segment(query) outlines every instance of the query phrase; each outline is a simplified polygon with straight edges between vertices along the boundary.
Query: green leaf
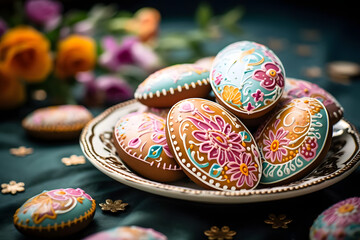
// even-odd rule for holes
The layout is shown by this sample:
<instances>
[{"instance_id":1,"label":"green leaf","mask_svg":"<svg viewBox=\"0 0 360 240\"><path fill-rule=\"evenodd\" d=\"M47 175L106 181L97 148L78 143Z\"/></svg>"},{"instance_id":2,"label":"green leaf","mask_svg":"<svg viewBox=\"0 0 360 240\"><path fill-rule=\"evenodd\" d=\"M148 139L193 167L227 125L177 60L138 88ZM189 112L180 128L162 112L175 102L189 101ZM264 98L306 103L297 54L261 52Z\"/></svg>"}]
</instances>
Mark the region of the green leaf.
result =
<instances>
[{"instance_id":1,"label":"green leaf","mask_svg":"<svg viewBox=\"0 0 360 240\"><path fill-rule=\"evenodd\" d=\"M236 34L241 32L241 30L239 26L238 25L239 20L243 17L244 13L244 8L240 6L237 6L237 7L229 11L223 15L220 19L220 24L226 29L232 33Z\"/></svg>"},{"instance_id":2,"label":"green leaf","mask_svg":"<svg viewBox=\"0 0 360 240\"><path fill-rule=\"evenodd\" d=\"M78 22L79 22L87 18L88 16L87 12L86 11L76 10L71 10L73 11L69 11L64 17L63 24L63 26L71 26Z\"/></svg>"},{"instance_id":3,"label":"green leaf","mask_svg":"<svg viewBox=\"0 0 360 240\"><path fill-rule=\"evenodd\" d=\"M212 10L209 4L205 3L201 3L197 9L195 15L196 22L197 22L200 27L200 28L204 29L205 28L209 25L213 14Z\"/></svg>"}]
</instances>

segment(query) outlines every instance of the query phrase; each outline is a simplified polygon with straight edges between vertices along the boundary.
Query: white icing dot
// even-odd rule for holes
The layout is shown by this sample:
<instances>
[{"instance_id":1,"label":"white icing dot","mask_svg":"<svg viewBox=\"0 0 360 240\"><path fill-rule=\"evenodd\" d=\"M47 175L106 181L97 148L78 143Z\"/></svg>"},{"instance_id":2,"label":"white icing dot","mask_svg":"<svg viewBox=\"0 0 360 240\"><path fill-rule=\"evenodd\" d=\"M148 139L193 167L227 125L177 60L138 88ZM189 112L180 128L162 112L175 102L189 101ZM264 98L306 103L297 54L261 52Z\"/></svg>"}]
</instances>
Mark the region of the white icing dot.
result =
<instances>
[{"instance_id":1,"label":"white icing dot","mask_svg":"<svg viewBox=\"0 0 360 240\"><path fill-rule=\"evenodd\" d=\"M213 178L212 180L211 178L209 181L210 184L213 184L214 182Z\"/></svg>"},{"instance_id":2,"label":"white icing dot","mask_svg":"<svg viewBox=\"0 0 360 240\"><path fill-rule=\"evenodd\" d=\"M201 172L197 172L197 176L200 177L201 176Z\"/></svg>"},{"instance_id":3,"label":"white icing dot","mask_svg":"<svg viewBox=\"0 0 360 240\"><path fill-rule=\"evenodd\" d=\"M186 163L186 159L184 159L180 160L184 163Z\"/></svg>"},{"instance_id":4,"label":"white icing dot","mask_svg":"<svg viewBox=\"0 0 360 240\"><path fill-rule=\"evenodd\" d=\"M206 175L202 175L202 179L205 180L206 180Z\"/></svg>"},{"instance_id":5,"label":"white icing dot","mask_svg":"<svg viewBox=\"0 0 360 240\"><path fill-rule=\"evenodd\" d=\"M185 165L189 168L191 165L192 164L188 163Z\"/></svg>"},{"instance_id":6,"label":"white icing dot","mask_svg":"<svg viewBox=\"0 0 360 240\"><path fill-rule=\"evenodd\" d=\"M180 147L177 146L175 149L177 150L175 151L180 151Z\"/></svg>"},{"instance_id":7,"label":"white icing dot","mask_svg":"<svg viewBox=\"0 0 360 240\"><path fill-rule=\"evenodd\" d=\"M221 186L219 185L221 184L217 182L215 185L217 187Z\"/></svg>"},{"instance_id":8,"label":"white icing dot","mask_svg":"<svg viewBox=\"0 0 360 240\"><path fill-rule=\"evenodd\" d=\"M182 155L181 151L180 153L179 151L178 156L181 157Z\"/></svg>"},{"instance_id":9,"label":"white icing dot","mask_svg":"<svg viewBox=\"0 0 360 240\"><path fill-rule=\"evenodd\" d=\"M176 145L177 145L177 141L173 141L173 144Z\"/></svg>"},{"instance_id":10,"label":"white icing dot","mask_svg":"<svg viewBox=\"0 0 360 240\"><path fill-rule=\"evenodd\" d=\"M224 190L227 190L228 188L227 184L226 186L225 184L223 187Z\"/></svg>"},{"instance_id":11,"label":"white icing dot","mask_svg":"<svg viewBox=\"0 0 360 240\"><path fill-rule=\"evenodd\" d=\"M172 139L176 139L174 138L177 136L173 135L171 137Z\"/></svg>"},{"instance_id":12,"label":"white icing dot","mask_svg":"<svg viewBox=\"0 0 360 240\"><path fill-rule=\"evenodd\" d=\"M250 147L245 148L248 150L246 151L250 151L251 150Z\"/></svg>"},{"instance_id":13,"label":"white icing dot","mask_svg":"<svg viewBox=\"0 0 360 240\"><path fill-rule=\"evenodd\" d=\"M233 186L232 188L231 186L231 190L235 191L236 189L237 188Z\"/></svg>"},{"instance_id":14,"label":"white icing dot","mask_svg":"<svg viewBox=\"0 0 360 240\"><path fill-rule=\"evenodd\" d=\"M170 128L170 131L174 131L174 129L172 128Z\"/></svg>"},{"instance_id":15,"label":"white icing dot","mask_svg":"<svg viewBox=\"0 0 360 240\"><path fill-rule=\"evenodd\" d=\"M196 168L194 166L192 169L193 172L196 172Z\"/></svg>"}]
</instances>

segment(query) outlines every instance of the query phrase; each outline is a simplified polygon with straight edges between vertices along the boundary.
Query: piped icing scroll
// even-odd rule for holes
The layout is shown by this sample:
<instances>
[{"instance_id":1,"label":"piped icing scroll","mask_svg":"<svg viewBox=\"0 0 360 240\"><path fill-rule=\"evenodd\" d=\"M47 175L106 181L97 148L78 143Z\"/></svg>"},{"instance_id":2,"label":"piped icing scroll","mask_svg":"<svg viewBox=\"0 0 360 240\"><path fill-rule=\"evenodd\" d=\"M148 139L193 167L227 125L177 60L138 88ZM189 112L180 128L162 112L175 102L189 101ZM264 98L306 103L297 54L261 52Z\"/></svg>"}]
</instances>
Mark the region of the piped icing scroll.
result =
<instances>
[{"instance_id":1,"label":"piped icing scroll","mask_svg":"<svg viewBox=\"0 0 360 240\"><path fill-rule=\"evenodd\" d=\"M114 130L115 146L119 155L126 164L130 166L133 170L150 179L164 182L177 180L183 176L182 170L181 169L173 158L172 154L168 147L165 134L165 119L162 118L151 113L142 112L135 112L122 117L117 123Z\"/></svg>"},{"instance_id":2,"label":"piped icing scroll","mask_svg":"<svg viewBox=\"0 0 360 240\"><path fill-rule=\"evenodd\" d=\"M257 118L264 115L274 107L282 95L285 84L285 70L280 60L270 49L263 45L254 42L246 41L241 41L229 45L218 53L214 61L210 74L210 82L213 90L219 103L241 118L248 119Z\"/></svg>"},{"instance_id":3,"label":"piped icing scroll","mask_svg":"<svg viewBox=\"0 0 360 240\"><path fill-rule=\"evenodd\" d=\"M343 116L343 109L339 102L328 92L314 83L303 80L296 79L292 78L287 78L286 80L285 95L286 100L297 98L306 97L310 97L315 98L322 102L329 112L330 120L333 125L340 120Z\"/></svg>"},{"instance_id":4,"label":"piped icing scroll","mask_svg":"<svg viewBox=\"0 0 360 240\"><path fill-rule=\"evenodd\" d=\"M263 171L261 181L262 184L280 184L296 180L304 176L315 168L325 156L329 148L331 139L332 131L328 113L325 107L319 100L312 98L301 98L292 100L281 108L264 125L260 127L255 135L256 139L263 161Z\"/></svg>"},{"instance_id":5,"label":"piped icing scroll","mask_svg":"<svg viewBox=\"0 0 360 240\"><path fill-rule=\"evenodd\" d=\"M174 105L170 111L167 118L167 126L166 130L169 146L172 150L175 158L188 176L196 183L206 188L210 189L231 191L243 189L253 189L258 185L261 175L261 169L260 156L254 140L251 134L243 124L233 115L218 104L204 99L193 98L181 101Z\"/></svg>"}]
</instances>

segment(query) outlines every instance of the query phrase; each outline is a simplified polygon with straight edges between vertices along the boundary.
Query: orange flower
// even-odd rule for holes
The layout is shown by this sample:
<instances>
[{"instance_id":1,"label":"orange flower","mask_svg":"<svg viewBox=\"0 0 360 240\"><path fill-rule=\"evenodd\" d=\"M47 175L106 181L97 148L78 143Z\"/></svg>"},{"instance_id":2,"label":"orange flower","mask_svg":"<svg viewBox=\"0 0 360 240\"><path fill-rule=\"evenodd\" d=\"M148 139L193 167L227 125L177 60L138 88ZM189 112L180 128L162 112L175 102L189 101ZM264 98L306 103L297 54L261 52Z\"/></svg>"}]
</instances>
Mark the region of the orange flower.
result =
<instances>
[{"instance_id":1,"label":"orange flower","mask_svg":"<svg viewBox=\"0 0 360 240\"><path fill-rule=\"evenodd\" d=\"M11 72L6 69L4 65L0 65L0 109L10 109L18 106L24 102L25 100L25 90L24 86Z\"/></svg>"},{"instance_id":2,"label":"orange flower","mask_svg":"<svg viewBox=\"0 0 360 240\"><path fill-rule=\"evenodd\" d=\"M50 49L50 43L41 33L31 27L25 26L20 26L7 31L2 38L0 44L0 62L10 71L16 74L16 76L21 78L29 82L42 82L48 75L52 68L52 61L49 49Z\"/></svg>"},{"instance_id":3,"label":"orange flower","mask_svg":"<svg viewBox=\"0 0 360 240\"><path fill-rule=\"evenodd\" d=\"M153 41L156 36L158 32L158 29L161 18L159 11L153 8L142 8L135 13L134 18L130 19L125 22L125 30L134 34L138 36L141 41L146 42Z\"/></svg>"},{"instance_id":4,"label":"orange flower","mask_svg":"<svg viewBox=\"0 0 360 240\"><path fill-rule=\"evenodd\" d=\"M237 88L233 86L226 85L223 90L222 95L222 97L225 101L230 102L236 105L240 105L241 103L241 93L238 88Z\"/></svg>"},{"instance_id":5,"label":"orange flower","mask_svg":"<svg viewBox=\"0 0 360 240\"><path fill-rule=\"evenodd\" d=\"M74 76L78 72L88 71L94 68L96 61L96 46L95 42L92 38L84 36L78 35L72 35L61 41L58 45L56 60L56 65L55 69L56 75L60 78L65 78Z\"/></svg>"}]
</instances>

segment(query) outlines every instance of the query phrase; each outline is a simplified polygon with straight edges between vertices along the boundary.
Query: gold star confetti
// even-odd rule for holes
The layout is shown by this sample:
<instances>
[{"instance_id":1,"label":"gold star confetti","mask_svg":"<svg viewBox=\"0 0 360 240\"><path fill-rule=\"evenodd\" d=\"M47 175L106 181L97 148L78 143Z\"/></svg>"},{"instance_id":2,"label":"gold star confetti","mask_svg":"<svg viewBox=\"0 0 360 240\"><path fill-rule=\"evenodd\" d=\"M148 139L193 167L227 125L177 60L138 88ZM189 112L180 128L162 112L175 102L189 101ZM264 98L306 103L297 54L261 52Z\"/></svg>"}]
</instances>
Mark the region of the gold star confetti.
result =
<instances>
[{"instance_id":1,"label":"gold star confetti","mask_svg":"<svg viewBox=\"0 0 360 240\"><path fill-rule=\"evenodd\" d=\"M62 163L63 163L67 166L83 164L85 164L86 160L85 162L85 157L83 156L72 155L69 157L65 157L61 159Z\"/></svg>"},{"instance_id":2,"label":"gold star confetti","mask_svg":"<svg viewBox=\"0 0 360 240\"><path fill-rule=\"evenodd\" d=\"M229 239L233 239L233 236L236 235L236 232L231 230L230 229L228 226L223 226L220 230L220 228L216 226L212 226L209 230L204 231L205 236L207 236L209 240L220 240Z\"/></svg>"},{"instance_id":3,"label":"gold star confetti","mask_svg":"<svg viewBox=\"0 0 360 240\"><path fill-rule=\"evenodd\" d=\"M105 203L100 203L99 205L103 211L110 211L114 213L120 211L124 211L126 206L129 204L127 203L123 203L122 200L116 200L114 201L110 199L106 199Z\"/></svg>"},{"instance_id":4,"label":"gold star confetti","mask_svg":"<svg viewBox=\"0 0 360 240\"><path fill-rule=\"evenodd\" d=\"M17 183L16 181L10 181L9 184L5 183L1 184L2 191L0 191L4 194L10 193L14 195L15 194L18 192L23 192L25 190L24 185L26 185L22 182Z\"/></svg>"},{"instance_id":5,"label":"gold star confetti","mask_svg":"<svg viewBox=\"0 0 360 240\"><path fill-rule=\"evenodd\" d=\"M25 146L21 146L17 148L12 148L10 149L10 153L15 156L19 156L23 157L33 153L33 148L26 148Z\"/></svg>"},{"instance_id":6,"label":"gold star confetti","mask_svg":"<svg viewBox=\"0 0 360 240\"><path fill-rule=\"evenodd\" d=\"M274 214L270 214L268 217L270 218L263 221L267 224L271 224L273 229L283 228L284 229L288 228L287 224L291 223L293 221L291 220L286 218L286 215L282 214L281 214L277 216Z\"/></svg>"}]
</instances>

